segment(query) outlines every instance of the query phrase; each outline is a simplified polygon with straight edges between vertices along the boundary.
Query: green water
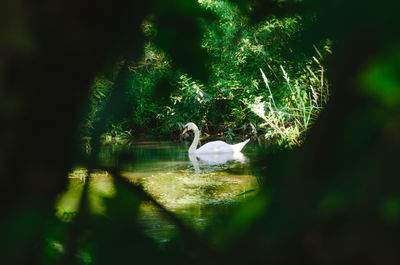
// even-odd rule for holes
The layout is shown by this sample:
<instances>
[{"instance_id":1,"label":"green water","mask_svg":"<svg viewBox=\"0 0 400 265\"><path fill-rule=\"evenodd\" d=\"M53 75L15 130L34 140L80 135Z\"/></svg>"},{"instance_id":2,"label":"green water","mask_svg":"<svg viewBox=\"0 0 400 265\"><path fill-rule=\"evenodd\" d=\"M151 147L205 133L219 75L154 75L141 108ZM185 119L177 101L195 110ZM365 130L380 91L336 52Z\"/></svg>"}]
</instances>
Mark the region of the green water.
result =
<instances>
[{"instance_id":1,"label":"green water","mask_svg":"<svg viewBox=\"0 0 400 265\"><path fill-rule=\"evenodd\" d=\"M251 143L247 145L243 151L243 155L233 157L229 156L215 156L197 157L189 156L187 151L190 143L158 142L151 141L136 143L130 147L128 152L121 156L118 147L106 145L101 153L101 159L105 165L118 166L122 171L124 176L133 182L139 184L160 203L169 210L173 212L190 227L201 233L209 231L218 226L223 226L224 219L239 205L248 197L255 195L259 187L253 170L250 166L250 161L256 156L256 146ZM161 243L166 242L176 233L176 227L165 218L158 209L149 203L143 203L140 207L140 211L138 221L146 234ZM111 181L111 177L105 171L96 171L91 174L91 180L89 189L90 209L94 214L105 214L105 208L104 199L114 196L115 191ZM60 196L57 205L58 213L61 218L69 217L68 213L74 213L77 209L85 178L86 169L78 168L68 176L70 181L68 191ZM245 193L252 190L256 191Z\"/></svg>"}]
</instances>

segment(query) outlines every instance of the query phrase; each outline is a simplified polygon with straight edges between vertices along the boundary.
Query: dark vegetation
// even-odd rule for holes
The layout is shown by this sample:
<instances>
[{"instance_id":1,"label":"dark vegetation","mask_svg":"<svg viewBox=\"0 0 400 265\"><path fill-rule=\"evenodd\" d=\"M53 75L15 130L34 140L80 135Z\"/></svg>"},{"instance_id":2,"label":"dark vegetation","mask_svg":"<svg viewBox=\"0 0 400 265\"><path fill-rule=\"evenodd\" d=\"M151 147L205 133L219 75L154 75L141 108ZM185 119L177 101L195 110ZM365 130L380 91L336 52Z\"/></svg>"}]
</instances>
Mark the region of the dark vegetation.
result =
<instances>
[{"instance_id":1,"label":"dark vegetation","mask_svg":"<svg viewBox=\"0 0 400 265\"><path fill-rule=\"evenodd\" d=\"M315 21L307 21L299 14L286 14L279 17L275 14L266 14L258 21L251 21L249 15L256 5L249 5L241 9L232 1L200 1L196 9L202 14L193 21L174 21L170 18L160 24L161 18L157 15L150 15L140 24L144 37L141 57L135 60L123 57L115 63L113 73L128 71L124 84L124 104L127 110L119 116L106 120L106 131L103 136L105 141L119 140L134 137L140 137L144 134L162 137L176 138L183 125L189 121L196 122L204 134L223 135L228 142L236 136L259 137L283 146L300 145L304 138L305 133L327 101L329 94L324 65L325 56L331 53L329 39L315 39L315 44L309 42L307 49L288 45L301 41L307 23L315 23ZM94 124L110 96L118 74L107 76L101 73L95 78L91 90L89 113L84 121L82 134L86 140L90 138ZM176 45L188 45L196 47L202 53L200 62L194 57L186 58L181 49ZM190 68L183 68L179 63L187 63L188 59L195 64L203 64L205 74L198 75L198 70L189 72ZM198 36L193 36L189 29L179 29L183 32L176 32L178 22L188 24L195 23ZM178 43L170 44L170 37L184 34L190 36L189 40L179 38ZM195 77L205 75L201 80Z\"/></svg>"},{"instance_id":2,"label":"dark vegetation","mask_svg":"<svg viewBox=\"0 0 400 265\"><path fill-rule=\"evenodd\" d=\"M0 77L1 136L0 153L0 256L0 264L88 264L126 264L130 263L219 264L398 264L400 259L397 247L399 243L400 202L398 168L400 137L399 23L397 18L398 6L390 1L255 1L252 12L249 8L250 1L237 1L234 14L243 14L238 20L221 22L221 14L207 11L186 0L137 2L133 1L56 1L36 3L6 0L1 2ZM159 206L168 218L180 228L180 234L163 249L143 234L135 222L139 202L153 199L121 177L118 169L105 168L115 177L116 196L108 201L106 216L91 215L87 207L87 193L84 189L79 209L72 222L64 222L55 217L54 205L57 195L66 188L68 171L79 162L90 170L104 167L95 160L102 134L134 134L142 128L169 134L190 118L203 126L203 130L210 133L228 132L248 135L250 128L241 126L252 123L256 131L270 137L267 130L277 121L282 123L278 116L291 92L281 88L296 85L292 81L299 80L299 89L313 82L307 72L302 76L308 64L312 72L326 66L332 96L306 138L302 138L300 124L290 119L284 120L284 128L299 128L299 138L288 138L287 144L304 141L303 145L290 151L260 153L258 164L267 164L266 170L259 173L266 188L240 211L233 213L215 237L217 242L211 244L182 223L171 213ZM275 43L270 46L294 52L286 55L273 49L259 49L241 41L252 34L259 43L264 36L259 27L274 17L277 23ZM267 108L274 106L258 68L263 69L270 83L271 92L278 106L262 119L250 113L248 104L261 103ZM327 38L332 39L332 54L321 66L310 61L316 49L323 55ZM47 246L50 237L64 243L62 254ZM91 151L89 157L81 154L82 134ZM286 20L298 16L303 18L288 28L280 28ZM229 38L227 47L219 44L220 36ZM209 101L199 101L197 87ZM271 52L272 62L265 59L262 52ZM90 95L90 110L84 108ZM289 78L285 80L281 65ZM254 89L248 97L246 89ZM247 63L234 65L242 59ZM278 134L278 141L286 138Z\"/></svg>"}]
</instances>

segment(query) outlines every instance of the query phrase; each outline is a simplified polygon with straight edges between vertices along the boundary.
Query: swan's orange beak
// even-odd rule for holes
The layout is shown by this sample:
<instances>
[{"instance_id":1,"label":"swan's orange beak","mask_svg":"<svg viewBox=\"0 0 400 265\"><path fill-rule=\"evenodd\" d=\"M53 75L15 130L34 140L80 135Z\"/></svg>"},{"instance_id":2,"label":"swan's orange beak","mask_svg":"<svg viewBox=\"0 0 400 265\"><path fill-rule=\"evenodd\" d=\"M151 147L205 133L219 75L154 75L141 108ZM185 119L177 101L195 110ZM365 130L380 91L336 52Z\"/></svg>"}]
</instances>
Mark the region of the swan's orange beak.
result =
<instances>
[{"instance_id":1,"label":"swan's orange beak","mask_svg":"<svg viewBox=\"0 0 400 265\"><path fill-rule=\"evenodd\" d=\"M184 128L183 133L182 131L182 135L186 133L187 132L187 128Z\"/></svg>"}]
</instances>

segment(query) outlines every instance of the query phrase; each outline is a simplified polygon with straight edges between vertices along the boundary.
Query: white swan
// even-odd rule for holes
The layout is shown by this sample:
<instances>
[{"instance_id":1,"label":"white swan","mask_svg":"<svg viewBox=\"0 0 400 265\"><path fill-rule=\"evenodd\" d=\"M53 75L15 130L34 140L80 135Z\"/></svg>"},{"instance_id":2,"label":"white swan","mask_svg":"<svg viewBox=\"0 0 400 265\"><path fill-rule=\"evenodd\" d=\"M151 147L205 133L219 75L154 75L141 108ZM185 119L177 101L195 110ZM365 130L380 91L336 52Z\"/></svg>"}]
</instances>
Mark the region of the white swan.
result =
<instances>
[{"instance_id":1,"label":"white swan","mask_svg":"<svg viewBox=\"0 0 400 265\"><path fill-rule=\"evenodd\" d=\"M228 153L233 153L240 152L245 145L249 142L249 139L243 142L237 144L231 145L226 143L222 141L215 141L209 142L206 144L197 149L196 149L198 145L199 139L199 130L197 126L193 123L189 121L184 127L182 134L186 133L188 130L192 130L195 134L194 139L188 151L190 153L201 154L205 154Z\"/></svg>"}]
</instances>

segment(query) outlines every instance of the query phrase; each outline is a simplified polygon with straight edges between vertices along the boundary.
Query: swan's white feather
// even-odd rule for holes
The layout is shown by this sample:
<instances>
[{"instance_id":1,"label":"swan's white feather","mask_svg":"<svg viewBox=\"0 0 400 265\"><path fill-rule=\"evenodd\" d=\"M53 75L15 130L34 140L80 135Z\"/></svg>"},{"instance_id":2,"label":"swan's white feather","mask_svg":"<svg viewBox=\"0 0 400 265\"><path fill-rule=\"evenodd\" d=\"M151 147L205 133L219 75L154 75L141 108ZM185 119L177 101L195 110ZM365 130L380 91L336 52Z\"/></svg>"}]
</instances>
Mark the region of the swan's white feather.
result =
<instances>
[{"instance_id":1,"label":"swan's white feather","mask_svg":"<svg viewBox=\"0 0 400 265\"><path fill-rule=\"evenodd\" d=\"M243 148L249 141L249 139L245 141L234 145L232 145L228 144L222 141L217 141L209 142L206 144L197 149L195 152L200 154L209 153L233 153L240 152Z\"/></svg>"},{"instance_id":2,"label":"swan's white feather","mask_svg":"<svg viewBox=\"0 0 400 265\"><path fill-rule=\"evenodd\" d=\"M235 153L236 152L240 152L243 148L250 140L251 139L248 139L240 143L232 145L232 147Z\"/></svg>"},{"instance_id":3,"label":"swan's white feather","mask_svg":"<svg viewBox=\"0 0 400 265\"><path fill-rule=\"evenodd\" d=\"M233 150L232 146L222 141L211 141L213 142L209 142L199 148L194 152L198 153L232 153L233 151Z\"/></svg>"}]
</instances>

